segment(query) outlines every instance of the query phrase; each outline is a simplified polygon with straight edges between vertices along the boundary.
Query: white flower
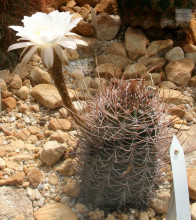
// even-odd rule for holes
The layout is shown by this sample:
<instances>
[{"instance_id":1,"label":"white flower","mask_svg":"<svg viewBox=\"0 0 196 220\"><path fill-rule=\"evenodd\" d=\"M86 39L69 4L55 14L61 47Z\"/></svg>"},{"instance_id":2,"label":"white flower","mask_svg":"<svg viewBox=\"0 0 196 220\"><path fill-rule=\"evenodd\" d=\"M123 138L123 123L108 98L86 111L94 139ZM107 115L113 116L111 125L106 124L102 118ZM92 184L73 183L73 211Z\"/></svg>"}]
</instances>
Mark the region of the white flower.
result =
<instances>
[{"instance_id":1,"label":"white flower","mask_svg":"<svg viewBox=\"0 0 196 220\"><path fill-rule=\"evenodd\" d=\"M70 32L72 28L74 28L81 19L82 18L77 18L72 21L72 15L70 15L70 12L62 12L54 11L48 14L38 12L30 17L24 16L23 22L24 26L8 26L19 33L15 35L22 37L17 40L22 40L23 42L18 43L11 45L8 49L8 51L20 48L24 48L24 49L21 55L29 49L25 56L24 56L20 64L24 65L27 63L38 48L41 48L41 57L43 61L47 68L51 68L53 66L54 56L53 49L59 57L62 62L68 64L68 59L63 49L66 48L77 49L77 44L81 44L87 46L87 43L83 41L76 38L76 34Z\"/></svg>"}]
</instances>

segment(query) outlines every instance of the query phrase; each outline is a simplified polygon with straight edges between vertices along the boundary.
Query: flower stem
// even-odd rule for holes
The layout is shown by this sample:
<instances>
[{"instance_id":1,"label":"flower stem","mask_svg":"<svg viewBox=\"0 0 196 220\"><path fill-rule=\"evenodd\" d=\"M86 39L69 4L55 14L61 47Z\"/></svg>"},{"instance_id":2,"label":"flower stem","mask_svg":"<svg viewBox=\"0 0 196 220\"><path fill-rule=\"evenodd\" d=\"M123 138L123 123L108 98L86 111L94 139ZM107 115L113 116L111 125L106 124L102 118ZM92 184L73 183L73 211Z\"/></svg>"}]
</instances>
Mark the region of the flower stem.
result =
<instances>
[{"instance_id":1,"label":"flower stem","mask_svg":"<svg viewBox=\"0 0 196 220\"><path fill-rule=\"evenodd\" d=\"M73 104L70 97L69 92L66 85L63 74L62 69L62 63L61 61L55 52L54 53L54 63L52 67L48 71L52 78L53 78L54 82L55 85L62 99L64 105L67 109L71 115L74 120L76 124L81 125L81 119L78 114L78 113Z\"/></svg>"}]
</instances>

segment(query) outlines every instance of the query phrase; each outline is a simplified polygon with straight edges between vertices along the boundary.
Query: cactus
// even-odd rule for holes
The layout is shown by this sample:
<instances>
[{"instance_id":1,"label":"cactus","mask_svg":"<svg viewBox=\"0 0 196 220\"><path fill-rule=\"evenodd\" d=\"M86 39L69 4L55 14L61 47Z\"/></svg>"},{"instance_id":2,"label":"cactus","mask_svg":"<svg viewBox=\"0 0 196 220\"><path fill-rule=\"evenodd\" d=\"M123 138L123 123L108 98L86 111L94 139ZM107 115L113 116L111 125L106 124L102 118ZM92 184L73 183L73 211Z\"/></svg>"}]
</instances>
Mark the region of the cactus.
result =
<instances>
[{"instance_id":1,"label":"cactus","mask_svg":"<svg viewBox=\"0 0 196 220\"><path fill-rule=\"evenodd\" d=\"M19 58L20 51L15 51L7 53L7 49L9 45L13 44L16 40L15 36L15 32L11 30L8 26L11 25L22 25L21 19L22 20L24 16L29 16L38 11L44 11L46 7L50 5L51 1L52 0L24 0L26 1L20 0L2 0L0 4L0 69L4 69L15 65Z\"/></svg>"},{"instance_id":2,"label":"cactus","mask_svg":"<svg viewBox=\"0 0 196 220\"><path fill-rule=\"evenodd\" d=\"M164 108L158 97L157 91L146 89L143 81L133 80L128 81L112 85L101 90L93 100L87 103L86 112L83 116L86 125L81 132L79 136L79 142L81 145L78 149L78 170L79 168L78 180L81 187L81 192L79 198L82 202L90 203L95 207L112 210L121 208L127 206L135 208L144 208L148 206L150 199L154 196L155 188L160 182L160 170L167 155L166 134L166 124L160 121L163 114Z\"/></svg>"}]
</instances>

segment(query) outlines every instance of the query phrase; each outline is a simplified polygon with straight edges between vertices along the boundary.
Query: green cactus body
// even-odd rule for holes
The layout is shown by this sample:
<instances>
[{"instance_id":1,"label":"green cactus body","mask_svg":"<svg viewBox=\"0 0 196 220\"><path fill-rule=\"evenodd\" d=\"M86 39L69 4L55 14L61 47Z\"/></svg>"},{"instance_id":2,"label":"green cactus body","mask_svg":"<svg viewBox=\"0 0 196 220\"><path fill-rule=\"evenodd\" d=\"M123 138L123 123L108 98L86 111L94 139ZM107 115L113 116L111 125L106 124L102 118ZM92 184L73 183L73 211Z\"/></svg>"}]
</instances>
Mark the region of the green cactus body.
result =
<instances>
[{"instance_id":1,"label":"green cactus body","mask_svg":"<svg viewBox=\"0 0 196 220\"><path fill-rule=\"evenodd\" d=\"M166 157L166 147L160 147L159 142L163 136L161 126L159 122L163 110L159 102L157 102L155 93L146 89L143 84L133 80L128 83L115 87L109 89L105 92L99 94L97 99L89 104L89 108L87 113L84 117L89 127L82 133L81 138L83 145L78 155L79 159L79 179L81 182L81 192L80 196L81 200L88 203L92 203L94 207L98 207L104 209L118 209L125 206L143 208L147 206L155 191L155 187L158 182L159 178L161 163L161 155Z\"/></svg>"}]
</instances>

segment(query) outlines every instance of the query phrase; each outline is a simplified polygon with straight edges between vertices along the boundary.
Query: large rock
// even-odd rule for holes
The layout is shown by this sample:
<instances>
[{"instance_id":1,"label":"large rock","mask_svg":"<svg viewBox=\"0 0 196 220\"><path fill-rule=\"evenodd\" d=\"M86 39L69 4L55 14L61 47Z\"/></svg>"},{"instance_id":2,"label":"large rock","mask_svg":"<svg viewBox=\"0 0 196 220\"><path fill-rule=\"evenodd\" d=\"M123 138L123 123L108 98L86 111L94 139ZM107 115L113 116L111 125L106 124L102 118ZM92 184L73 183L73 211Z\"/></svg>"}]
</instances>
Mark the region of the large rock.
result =
<instances>
[{"instance_id":1,"label":"large rock","mask_svg":"<svg viewBox=\"0 0 196 220\"><path fill-rule=\"evenodd\" d=\"M111 40L115 38L119 30L120 26L120 17L118 22L117 19L115 19L108 14L104 12L98 15L96 19L97 25L96 29L97 39L100 40Z\"/></svg>"},{"instance_id":2,"label":"large rock","mask_svg":"<svg viewBox=\"0 0 196 220\"><path fill-rule=\"evenodd\" d=\"M21 188L6 187L5 186L1 187L0 188L0 219L12 219L18 215L23 213L26 218L24 219L32 219L33 217L33 210L32 203L28 197L25 190Z\"/></svg>"},{"instance_id":3,"label":"large rock","mask_svg":"<svg viewBox=\"0 0 196 220\"><path fill-rule=\"evenodd\" d=\"M59 203L55 203L57 204L50 204L43 207L38 210L34 213L34 216L35 220L78 220L78 218L69 206Z\"/></svg>"},{"instance_id":4,"label":"large rock","mask_svg":"<svg viewBox=\"0 0 196 220\"><path fill-rule=\"evenodd\" d=\"M191 77L191 74L194 68L194 63L192 59L188 58L186 58L179 60L175 61L171 61L166 67L165 69L168 80L180 86L187 86Z\"/></svg>"},{"instance_id":5,"label":"large rock","mask_svg":"<svg viewBox=\"0 0 196 220\"><path fill-rule=\"evenodd\" d=\"M48 165L54 165L61 157L65 151L65 147L57 142L58 141L49 141L44 144L43 149L41 153L40 158L42 161L44 163Z\"/></svg>"},{"instance_id":6,"label":"large rock","mask_svg":"<svg viewBox=\"0 0 196 220\"><path fill-rule=\"evenodd\" d=\"M170 194L167 192L162 192L158 194L157 197L157 198L152 199L152 203L151 206L156 213L163 213L167 212L170 199Z\"/></svg>"},{"instance_id":7,"label":"large rock","mask_svg":"<svg viewBox=\"0 0 196 220\"><path fill-rule=\"evenodd\" d=\"M134 79L138 77L143 76L147 71L146 65L145 67L142 63L134 63L136 64L132 64L127 67L123 74L123 78L126 79Z\"/></svg>"},{"instance_id":8,"label":"large rock","mask_svg":"<svg viewBox=\"0 0 196 220\"><path fill-rule=\"evenodd\" d=\"M185 57L190 58L194 61L195 65L196 63L196 52L192 53L189 53L185 54Z\"/></svg>"},{"instance_id":9,"label":"large rock","mask_svg":"<svg viewBox=\"0 0 196 220\"><path fill-rule=\"evenodd\" d=\"M54 109L59 107L62 106L62 100L60 94L59 95L58 91L55 86L48 84L40 84L33 87L32 91L32 95L36 100L38 103L45 107L50 109Z\"/></svg>"},{"instance_id":10,"label":"large rock","mask_svg":"<svg viewBox=\"0 0 196 220\"><path fill-rule=\"evenodd\" d=\"M106 63L98 65L95 69L96 75L104 78L109 78L113 77L116 78L120 78L122 74L122 72L120 68L115 66L114 64L110 63Z\"/></svg>"},{"instance_id":11,"label":"large rock","mask_svg":"<svg viewBox=\"0 0 196 220\"><path fill-rule=\"evenodd\" d=\"M43 70L36 66L29 66L28 68L29 74L29 78L33 83L38 84L49 84L51 81L49 73Z\"/></svg>"},{"instance_id":12,"label":"large rock","mask_svg":"<svg viewBox=\"0 0 196 220\"><path fill-rule=\"evenodd\" d=\"M146 52L146 46L148 42L148 41L144 33L139 29L133 29L129 27L126 31L125 34L125 46L129 56L132 59L136 59L141 56L143 56Z\"/></svg>"},{"instance_id":13,"label":"large rock","mask_svg":"<svg viewBox=\"0 0 196 220\"><path fill-rule=\"evenodd\" d=\"M121 56L110 54L108 55L103 55L97 56L95 61L96 61L98 65L105 63L111 63L120 68L123 70L125 70L125 69L131 61L128 58Z\"/></svg>"},{"instance_id":14,"label":"large rock","mask_svg":"<svg viewBox=\"0 0 196 220\"><path fill-rule=\"evenodd\" d=\"M165 58L169 61L171 61L180 60L184 58L184 53L182 49L180 48L182 47L174 47L165 54Z\"/></svg>"},{"instance_id":15,"label":"large rock","mask_svg":"<svg viewBox=\"0 0 196 220\"><path fill-rule=\"evenodd\" d=\"M170 39L166 39L168 40L164 40L152 41L147 49L147 52L148 56L155 56L155 55L159 57L160 56L164 56L166 52L170 50L171 49L173 45L173 41Z\"/></svg>"},{"instance_id":16,"label":"large rock","mask_svg":"<svg viewBox=\"0 0 196 220\"><path fill-rule=\"evenodd\" d=\"M79 54L80 58L80 59L89 58L95 57L100 55L102 52L102 45L100 41L96 39L88 37L82 37L81 39L87 43L88 45L89 46L78 45L78 49L77 50Z\"/></svg>"},{"instance_id":17,"label":"large rock","mask_svg":"<svg viewBox=\"0 0 196 220\"><path fill-rule=\"evenodd\" d=\"M77 25L76 27L72 29L73 32L81 36L87 37L91 38L89 37L95 37L96 33L95 34L95 30L92 24L87 22L85 22L81 20Z\"/></svg>"},{"instance_id":18,"label":"large rock","mask_svg":"<svg viewBox=\"0 0 196 220\"><path fill-rule=\"evenodd\" d=\"M124 44L120 42L111 42L107 48L106 51L107 54L111 54L120 56L127 57L127 56Z\"/></svg>"},{"instance_id":19,"label":"large rock","mask_svg":"<svg viewBox=\"0 0 196 220\"><path fill-rule=\"evenodd\" d=\"M194 101L193 100L192 98L185 95L179 91L171 89L160 89L160 94L159 92L160 98L162 98L164 102L169 103L170 103L178 105L183 104L188 104Z\"/></svg>"},{"instance_id":20,"label":"large rock","mask_svg":"<svg viewBox=\"0 0 196 220\"><path fill-rule=\"evenodd\" d=\"M189 194L190 198L194 200L195 202L196 200L196 168L187 168L188 185L189 189Z\"/></svg>"}]
</instances>

